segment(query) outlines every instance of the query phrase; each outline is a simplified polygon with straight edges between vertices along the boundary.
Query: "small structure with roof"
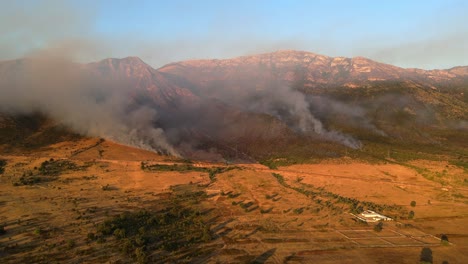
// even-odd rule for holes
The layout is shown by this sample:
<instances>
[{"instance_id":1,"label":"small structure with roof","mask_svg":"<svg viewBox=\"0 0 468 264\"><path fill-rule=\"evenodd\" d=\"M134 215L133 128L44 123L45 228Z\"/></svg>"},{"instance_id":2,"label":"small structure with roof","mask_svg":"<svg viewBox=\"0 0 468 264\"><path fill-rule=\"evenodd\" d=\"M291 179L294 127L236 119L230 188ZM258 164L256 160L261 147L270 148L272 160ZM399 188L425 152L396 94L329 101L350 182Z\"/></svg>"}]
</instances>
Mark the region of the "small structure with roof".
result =
<instances>
[{"instance_id":1,"label":"small structure with roof","mask_svg":"<svg viewBox=\"0 0 468 264\"><path fill-rule=\"evenodd\" d=\"M392 221L393 219L389 217L385 216L370 210L366 210L361 213L362 214L356 215L353 214L353 215L360 220L365 222L369 222L388 221Z\"/></svg>"}]
</instances>

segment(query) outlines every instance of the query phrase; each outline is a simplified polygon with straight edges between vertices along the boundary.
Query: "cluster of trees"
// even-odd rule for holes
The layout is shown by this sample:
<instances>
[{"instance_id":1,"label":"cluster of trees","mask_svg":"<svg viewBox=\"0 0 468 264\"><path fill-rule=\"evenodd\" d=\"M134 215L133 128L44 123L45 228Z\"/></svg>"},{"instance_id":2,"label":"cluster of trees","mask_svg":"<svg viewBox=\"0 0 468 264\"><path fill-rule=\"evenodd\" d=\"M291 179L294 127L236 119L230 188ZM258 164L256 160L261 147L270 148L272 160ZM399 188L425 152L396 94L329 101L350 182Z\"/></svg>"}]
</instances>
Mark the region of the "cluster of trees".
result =
<instances>
[{"instance_id":1,"label":"cluster of trees","mask_svg":"<svg viewBox=\"0 0 468 264\"><path fill-rule=\"evenodd\" d=\"M428 247L423 247L420 254L420 264L432 264L433 262L433 254L432 250ZM442 234L441 237L441 242L442 244L447 245L448 243L448 236L444 234ZM448 261L443 261L442 264L448 264Z\"/></svg>"},{"instance_id":2,"label":"cluster of trees","mask_svg":"<svg viewBox=\"0 0 468 264\"><path fill-rule=\"evenodd\" d=\"M238 205L242 208L243 208L245 212L251 212L259 208L260 207L253 202L252 201L245 203L242 201L239 202L235 203L236 202L231 203L234 205Z\"/></svg>"},{"instance_id":3,"label":"cluster of trees","mask_svg":"<svg viewBox=\"0 0 468 264\"><path fill-rule=\"evenodd\" d=\"M64 172L65 171L70 170L74 171L83 169L83 167L78 166L78 165L71 161L67 160L55 160L52 158L49 160L47 160L41 163L41 165L38 170L42 175L49 176L58 176Z\"/></svg>"},{"instance_id":4,"label":"cluster of trees","mask_svg":"<svg viewBox=\"0 0 468 264\"><path fill-rule=\"evenodd\" d=\"M222 192L221 193L222 196L227 196L227 197L232 199L235 198L236 198L242 194L240 193L234 193L231 191L230 191L226 193L224 191Z\"/></svg>"},{"instance_id":5,"label":"cluster of trees","mask_svg":"<svg viewBox=\"0 0 468 264\"><path fill-rule=\"evenodd\" d=\"M141 169L147 171L174 171L183 172L192 171L205 172L209 174L210 181L212 182L216 181L216 175L225 172L235 169L239 168L234 166L226 167L197 167L190 164L171 164L173 165L159 164L149 165L145 162L141 162Z\"/></svg>"},{"instance_id":6,"label":"cluster of trees","mask_svg":"<svg viewBox=\"0 0 468 264\"><path fill-rule=\"evenodd\" d=\"M100 242L106 242L108 237L113 237L115 241L114 245L124 254L128 257L139 263L150 263L154 260L150 253L154 253L159 258L169 255L180 250L195 248L197 245L211 241L213 238L210 228L210 224L205 220L208 218L207 213L200 210L193 206L184 206L185 199L192 199L198 203L207 196L197 192L195 193L189 193L178 197L174 197L172 204L163 210L155 211L142 210L135 212L125 212L109 219L99 225L95 233L88 234L88 239Z\"/></svg>"},{"instance_id":7,"label":"cluster of trees","mask_svg":"<svg viewBox=\"0 0 468 264\"><path fill-rule=\"evenodd\" d=\"M345 197L325 190L321 188L315 188L312 186L301 183L301 186L306 186L310 188L308 189L301 187L292 186L286 182L283 176L277 173L272 173L272 174L282 186L293 190L313 199L318 204L322 204L322 199L315 199L319 196L335 200L333 201L329 200L325 201L325 205L334 209L338 209L333 205L337 203L349 204L351 212L356 213L360 213L366 208L371 210L380 211L380 212L389 210L394 211L401 211L403 208L397 205L382 205L371 202L365 201L361 201L354 198ZM311 189L317 189L315 190L309 190Z\"/></svg>"},{"instance_id":8,"label":"cluster of trees","mask_svg":"<svg viewBox=\"0 0 468 264\"><path fill-rule=\"evenodd\" d=\"M432 264L433 262L432 250L430 248L426 247L423 247L420 254L420 263L423 264Z\"/></svg>"},{"instance_id":9,"label":"cluster of trees","mask_svg":"<svg viewBox=\"0 0 468 264\"><path fill-rule=\"evenodd\" d=\"M26 185L31 185L42 182L52 180L51 178L47 177L43 177L37 173L32 171L25 171L19 179L17 183L16 181L13 185L15 186Z\"/></svg>"},{"instance_id":10,"label":"cluster of trees","mask_svg":"<svg viewBox=\"0 0 468 264\"><path fill-rule=\"evenodd\" d=\"M73 162L68 160L55 160L52 158L43 162L42 162L39 168L35 167L34 166L34 170L29 170L24 172L17 182L14 183L15 186L26 185L31 185L42 182L47 182L55 180L64 172L70 170L75 171L82 170L86 169L86 166L79 166Z\"/></svg>"}]
</instances>

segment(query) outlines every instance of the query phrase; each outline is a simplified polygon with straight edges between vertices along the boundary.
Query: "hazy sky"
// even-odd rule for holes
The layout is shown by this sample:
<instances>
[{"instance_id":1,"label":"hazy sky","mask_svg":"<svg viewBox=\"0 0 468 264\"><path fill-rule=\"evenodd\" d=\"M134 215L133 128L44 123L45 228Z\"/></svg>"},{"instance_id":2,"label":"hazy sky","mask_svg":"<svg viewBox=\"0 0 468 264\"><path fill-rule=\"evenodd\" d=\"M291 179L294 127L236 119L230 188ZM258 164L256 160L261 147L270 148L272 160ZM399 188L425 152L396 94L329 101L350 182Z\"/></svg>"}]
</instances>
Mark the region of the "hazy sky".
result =
<instances>
[{"instance_id":1,"label":"hazy sky","mask_svg":"<svg viewBox=\"0 0 468 264\"><path fill-rule=\"evenodd\" d=\"M364 56L379 61L405 67L432 68L448 68L459 65L468 65L468 1L434 0L404 0L360 1L344 0L264 1L192 0L106 1L88 0L64 1L17 0L0 2L0 60L22 57L44 49L62 52L80 61L90 61L110 57L138 56L156 68L173 61L200 58L225 58L284 49L298 49L330 56Z\"/></svg>"}]
</instances>

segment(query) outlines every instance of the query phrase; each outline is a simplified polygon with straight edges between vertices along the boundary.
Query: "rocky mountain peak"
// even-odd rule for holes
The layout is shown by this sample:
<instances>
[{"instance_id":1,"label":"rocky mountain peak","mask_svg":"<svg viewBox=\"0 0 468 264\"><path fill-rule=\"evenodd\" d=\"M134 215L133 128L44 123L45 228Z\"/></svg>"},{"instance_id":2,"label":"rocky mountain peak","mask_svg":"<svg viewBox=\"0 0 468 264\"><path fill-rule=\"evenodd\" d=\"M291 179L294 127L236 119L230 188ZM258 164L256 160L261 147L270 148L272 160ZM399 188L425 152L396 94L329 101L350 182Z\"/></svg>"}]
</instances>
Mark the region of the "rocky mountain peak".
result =
<instances>
[{"instance_id":1,"label":"rocky mountain peak","mask_svg":"<svg viewBox=\"0 0 468 264\"><path fill-rule=\"evenodd\" d=\"M135 78L139 79L144 78L148 78L154 73L154 69L150 66L137 57L126 57L121 59L117 58L111 58L105 59L95 63L88 64L89 67L92 68L100 74L104 76L113 77Z\"/></svg>"}]
</instances>

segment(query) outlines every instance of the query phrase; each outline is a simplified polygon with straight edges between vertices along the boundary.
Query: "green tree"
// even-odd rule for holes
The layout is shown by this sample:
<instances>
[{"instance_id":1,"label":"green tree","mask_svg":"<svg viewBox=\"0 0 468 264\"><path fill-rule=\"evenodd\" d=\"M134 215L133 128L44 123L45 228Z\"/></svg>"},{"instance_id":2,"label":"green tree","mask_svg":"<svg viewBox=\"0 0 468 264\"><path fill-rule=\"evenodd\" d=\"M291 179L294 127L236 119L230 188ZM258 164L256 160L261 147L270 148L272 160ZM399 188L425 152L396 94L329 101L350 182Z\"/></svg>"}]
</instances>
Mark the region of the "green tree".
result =
<instances>
[{"instance_id":1,"label":"green tree","mask_svg":"<svg viewBox=\"0 0 468 264\"><path fill-rule=\"evenodd\" d=\"M441 243L444 245L449 245L448 236L444 234L442 234L441 239Z\"/></svg>"},{"instance_id":2,"label":"green tree","mask_svg":"<svg viewBox=\"0 0 468 264\"><path fill-rule=\"evenodd\" d=\"M411 201L410 205L412 206L410 207L415 207L416 205L416 201Z\"/></svg>"},{"instance_id":3,"label":"green tree","mask_svg":"<svg viewBox=\"0 0 468 264\"><path fill-rule=\"evenodd\" d=\"M414 211L410 211L408 217L409 219L413 219L415 215Z\"/></svg>"},{"instance_id":4,"label":"green tree","mask_svg":"<svg viewBox=\"0 0 468 264\"><path fill-rule=\"evenodd\" d=\"M377 223L374 227L374 231L379 232L381 232L383 228L383 222L381 222Z\"/></svg>"},{"instance_id":5,"label":"green tree","mask_svg":"<svg viewBox=\"0 0 468 264\"><path fill-rule=\"evenodd\" d=\"M441 241L447 241L448 243L448 236L444 234L442 234L441 239Z\"/></svg>"},{"instance_id":6,"label":"green tree","mask_svg":"<svg viewBox=\"0 0 468 264\"><path fill-rule=\"evenodd\" d=\"M429 263L432 264L433 262L432 250L430 248L426 247L422 248L420 256L420 262L421 264L425 264Z\"/></svg>"}]
</instances>

